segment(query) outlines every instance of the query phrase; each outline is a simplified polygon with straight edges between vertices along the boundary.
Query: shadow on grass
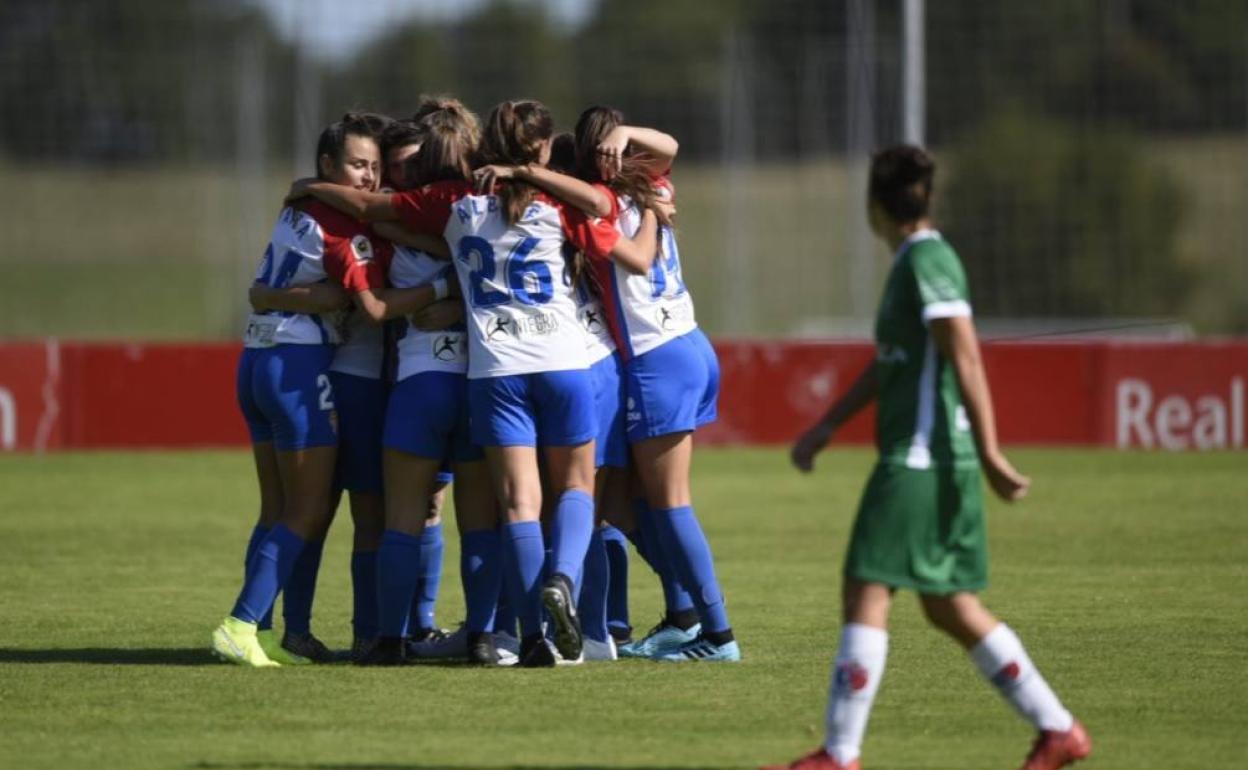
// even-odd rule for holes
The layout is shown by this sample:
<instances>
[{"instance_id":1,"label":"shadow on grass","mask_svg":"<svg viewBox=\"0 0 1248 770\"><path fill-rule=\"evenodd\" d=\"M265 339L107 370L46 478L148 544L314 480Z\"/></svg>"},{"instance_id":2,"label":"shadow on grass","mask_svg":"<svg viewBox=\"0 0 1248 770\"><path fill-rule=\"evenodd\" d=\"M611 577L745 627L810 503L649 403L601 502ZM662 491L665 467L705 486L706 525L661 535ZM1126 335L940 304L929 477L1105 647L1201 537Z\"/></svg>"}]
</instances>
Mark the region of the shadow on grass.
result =
<instances>
[{"instance_id":1,"label":"shadow on grass","mask_svg":"<svg viewBox=\"0 0 1248 770\"><path fill-rule=\"evenodd\" d=\"M102 665L155 665L178 666L223 665L215 659L206 648L122 648L118 649L100 648L30 649L0 648L0 664L9 663L34 664L71 663Z\"/></svg>"},{"instance_id":2,"label":"shadow on grass","mask_svg":"<svg viewBox=\"0 0 1248 770\"><path fill-rule=\"evenodd\" d=\"M735 766L714 766L622 765L547 764L540 765L520 764L483 765L475 764L444 764L374 763L341 763L242 762L230 763L198 762L187 766L193 770L743 770Z\"/></svg>"}]
</instances>

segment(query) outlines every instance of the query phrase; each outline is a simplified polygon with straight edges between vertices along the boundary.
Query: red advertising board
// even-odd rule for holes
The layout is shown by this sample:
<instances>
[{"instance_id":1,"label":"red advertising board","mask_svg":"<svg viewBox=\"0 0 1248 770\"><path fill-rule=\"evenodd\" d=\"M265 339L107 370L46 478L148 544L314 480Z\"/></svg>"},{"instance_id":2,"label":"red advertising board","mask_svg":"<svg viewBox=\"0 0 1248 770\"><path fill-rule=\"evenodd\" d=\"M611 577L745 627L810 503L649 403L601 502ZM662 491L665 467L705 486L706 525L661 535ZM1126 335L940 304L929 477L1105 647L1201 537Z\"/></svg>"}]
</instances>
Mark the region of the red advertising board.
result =
<instances>
[{"instance_id":1,"label":"red advertising board","mask_svg":"<svg viewBox=\"0 0 1248 770\"><path fill-rule=\"evenodd\" d=\"M1103 350L1102 367L1094 413L1099 419L1094 443L1105 445L1163 449L1167 450L1245 448L1245 384L1248 380L1248 344L1227 342L1188 345L1122 344Z\"/></svg>"},{"instance_id":2,"label":"red advertising board","mask_svg":"<svg viewBox=\"0 0 1248 770\"><path fill-rule=\"evenodd\" d=\"M55 340L51 341L0 345L0 451L29 450L44 451L62 448L62 419L63 379L61 375L61 347Z\"/></svg>"},{"instance_id":3,"label":"red advertising board","mask_svg":"<svg viewBox=\"0 0 1248 770\"><path fill-rule=\"evenodd\" d=\"M1248 416L1248 341L1186 343L1078 342L987 343L983 350L1003 441L1009 444L1089 445L1170 450L1244 448ZM0 344L0 451L42 451L62 449L244 446L248 437L234 398L234 375L239 346L225 343L166 344L66 343L53 341ZM698 436L701 443L742 444L785 444L816 419L872 359L873 348L866 342L720 341L715 344L722 364L719 421ZM873 414L868 410L843 427L837 441L862 444L871 441Z\"/></svg>"}]
</instances>

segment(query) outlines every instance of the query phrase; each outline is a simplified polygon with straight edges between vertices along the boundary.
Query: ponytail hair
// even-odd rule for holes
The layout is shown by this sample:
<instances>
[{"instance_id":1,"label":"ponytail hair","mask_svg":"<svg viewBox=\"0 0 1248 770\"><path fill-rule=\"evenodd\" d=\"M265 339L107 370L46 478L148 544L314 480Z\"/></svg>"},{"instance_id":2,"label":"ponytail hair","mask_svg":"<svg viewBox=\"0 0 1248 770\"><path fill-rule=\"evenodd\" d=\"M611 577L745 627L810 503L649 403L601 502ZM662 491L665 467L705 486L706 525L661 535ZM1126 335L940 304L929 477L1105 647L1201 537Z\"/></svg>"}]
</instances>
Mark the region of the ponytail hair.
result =
<instances>
[{"instance_id":1,"label":"ponytail hair","mask_svg":"<svg viewBox=\"0 0 1248 770\"><path fill-rule=\"evenodd\" d=\"M321 157L328 156L335 165L341 162L347 136L358 136L368 138L377 141L377 129L382 125L375 114L347 112L340 120L330 124L324 128L318 139L314 164L318 178L324 178L320 162Z\"/></svg>"},{"instance_id":2,"label":"ponytail hair","mask_svg":"<svg viewBox=\"0 0 1248 770\"><path fill-rule=\"evenodd\" d=\"M522 165L540 162L542 144L553 135L553 118L543 103L532 100L503 102L494 108L486 120L478 159L481 164ZM516 223L537 195L537 188L527 183L514 180L504 180L499 183L501 189L499 195L508 224Z\"/></svg>"},{"instance_id":3,"label":"ponytail hair","mask_svg":"<svg viewBox=\"0 0 1248 770\"><path fill-rule=\"evenodd\" d=\"M472 181L472 158L475 149L468 132L458 125L441 121L432 121L423 125L423 143L415 157L413 170L415 186L421 186L444 180Z\"/></svg>"}]
</instances>

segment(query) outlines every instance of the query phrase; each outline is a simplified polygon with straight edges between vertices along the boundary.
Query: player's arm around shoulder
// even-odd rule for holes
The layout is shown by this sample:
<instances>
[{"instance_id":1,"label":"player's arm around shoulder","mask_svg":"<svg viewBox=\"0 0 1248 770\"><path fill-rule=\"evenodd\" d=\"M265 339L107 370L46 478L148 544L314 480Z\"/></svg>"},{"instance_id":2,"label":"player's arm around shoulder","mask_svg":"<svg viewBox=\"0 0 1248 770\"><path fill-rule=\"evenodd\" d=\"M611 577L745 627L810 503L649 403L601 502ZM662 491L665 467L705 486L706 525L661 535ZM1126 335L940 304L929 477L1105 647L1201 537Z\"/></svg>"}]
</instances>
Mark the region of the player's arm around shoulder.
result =
<instances>
[{"instance_id":1,"label":"player's arm around shoulder","mask_svg":"<svg viewBox=\"0 0 1248 770\"><path fill-rule=\"evenodd\" d=\"M1004 455L998 443L992 402L979 344L972 318L969 311L963 314L935 315L928 320L930 333L939 352L953 367L957 377L964 407L976 442L984 472L990 486L997 495L1007 502L1019 500L1027 494L1031 480L1016 470ZM925 305L924 318L928 319L929 312Z\"/></svg>"},{"instance_id":2,"label":"player's arm around shoulder","mask_svg":"<svg viewBox=\"0 0 1248 770\"><path fill-rule=\"evenodd\" d=\"M344 185L328 182L315 178L303 178L293 182L285 198L284 203L290 205L303 198L312 197L341 212L361 221L373 222L399 219L399 213L392 204L392 195L355 189Z\"/></svg>"},{"instance_id":3,"label":"player's arm around shoulder","mask_svg":"<svg viewBox=\"0 0 1248 770\"><path fill-rule=\"evenodd\" d=\"M257 283L249 289L249 301L254 312L264 312L273 310L306 314L323 314L345 309L351 304L350 296L341 286L328 282L321 282L307 285L282 288L274 288Z\"/></svg>"}]
</instances>

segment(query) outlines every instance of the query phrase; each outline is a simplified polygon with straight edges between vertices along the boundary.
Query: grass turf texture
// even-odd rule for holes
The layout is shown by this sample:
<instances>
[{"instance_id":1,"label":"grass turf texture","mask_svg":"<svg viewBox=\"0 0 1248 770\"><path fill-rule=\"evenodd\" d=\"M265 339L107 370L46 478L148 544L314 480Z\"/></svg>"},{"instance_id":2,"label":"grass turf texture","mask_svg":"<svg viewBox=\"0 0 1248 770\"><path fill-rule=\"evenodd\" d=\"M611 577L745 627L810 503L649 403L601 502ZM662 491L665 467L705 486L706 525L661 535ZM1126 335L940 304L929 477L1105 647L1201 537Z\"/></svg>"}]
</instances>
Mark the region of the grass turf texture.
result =
<instances>
[{"instance_id":1,"label":"grass turf texture","mask_svg":"<svg viewBox=\"0 0 1248 770\"><path fill-rule=\"evenodd\" d=\"M837 450L822 457L814 477L798 477L778 450L704 450L695 463L695 493L746 659L740 665L665 665L632 661L549 671L474 670L446 666L366 671L348 666L255 671L215 663L206 652L209 632L228 610L242 574L241 556L256 504L249 455L242 453L84 454L0 459L0 766L28 768L570 768L749 767L794 756L818 743L830 657L837 639L838 571L855 503L872 459L865 450ZM1032 496L1014 510L991 504L992 585L985 600L1017 629L1041 669L1093 733L1097 752L1086 768L1225 768L1246 766L1244 693L1248 691L1248 520L1244 516L1248 482L1243 454L1167 455L1064 450L1016 452L1015 460L1037 480ZM1017 767L1032 735L952 644L924 626L912 596L902 593L895 608L889 664L865 744L868 769ZM327 546L313 626L334 647L348 645L350 521L344 509ZM658 616L659 591L642 561L633 559L633 623L642 627ZM450 625L462 612L452 525L438 620Z\"/></svg>"}]
</instances>

